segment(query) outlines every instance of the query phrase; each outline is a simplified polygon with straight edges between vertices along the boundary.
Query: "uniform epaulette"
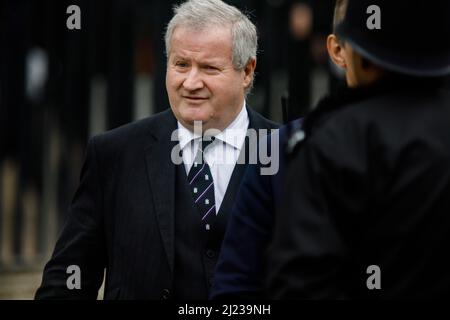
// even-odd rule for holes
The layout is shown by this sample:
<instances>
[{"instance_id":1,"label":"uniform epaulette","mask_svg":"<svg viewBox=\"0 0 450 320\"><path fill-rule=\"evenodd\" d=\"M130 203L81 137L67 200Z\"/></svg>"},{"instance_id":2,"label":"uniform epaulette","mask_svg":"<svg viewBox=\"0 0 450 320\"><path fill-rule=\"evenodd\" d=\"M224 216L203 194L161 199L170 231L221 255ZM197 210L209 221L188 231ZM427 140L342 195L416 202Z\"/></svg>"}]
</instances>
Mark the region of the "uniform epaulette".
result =
<instances>
[{"instance_id":1,"label":"uniform epaulette","mask_svg":"<svg viewBox=\"0 0 450 320\"><path fill-rule=\"evenodd\" d=\"M297 129L293 131L287 142L285 151L288 157L290 157L294 155L299 148L302 143L305 139L306 135L305 136L305 131L301 128L297 128Z\"/></svg>"}]
</instances>

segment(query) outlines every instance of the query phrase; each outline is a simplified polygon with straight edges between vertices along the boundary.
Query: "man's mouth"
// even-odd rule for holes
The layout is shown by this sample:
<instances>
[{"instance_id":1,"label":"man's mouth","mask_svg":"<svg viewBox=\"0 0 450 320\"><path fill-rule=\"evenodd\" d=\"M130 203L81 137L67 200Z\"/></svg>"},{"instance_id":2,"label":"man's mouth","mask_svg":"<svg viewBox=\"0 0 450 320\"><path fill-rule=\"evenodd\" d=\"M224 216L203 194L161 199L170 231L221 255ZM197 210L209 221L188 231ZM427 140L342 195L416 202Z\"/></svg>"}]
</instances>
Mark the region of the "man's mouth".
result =
<instances>
[{"instance_id":1,"label":"man's mouth","mask_svg":"<svg viewBox=\"0 0 450 320\"><path fill-rule=\"evenodd\" d=\"M205 100L208 98L204 97L190 96L183 96L183 98L191 100Z\"/></svg>"}]
</instances>

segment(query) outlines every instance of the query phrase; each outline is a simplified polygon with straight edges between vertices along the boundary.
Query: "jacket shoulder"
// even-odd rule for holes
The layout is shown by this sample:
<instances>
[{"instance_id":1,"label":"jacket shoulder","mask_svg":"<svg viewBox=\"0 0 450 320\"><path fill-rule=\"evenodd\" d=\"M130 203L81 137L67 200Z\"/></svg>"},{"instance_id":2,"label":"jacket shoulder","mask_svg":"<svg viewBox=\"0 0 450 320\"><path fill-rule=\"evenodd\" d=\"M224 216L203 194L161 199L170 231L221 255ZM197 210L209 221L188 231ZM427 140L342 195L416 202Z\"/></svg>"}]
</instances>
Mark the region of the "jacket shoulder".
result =
<instances>
[{"instance_id":1,"label":"jacket shoulder","mask_svg":"<svg viewBox=\"0 0 450 320\"><path fill-rule=\"evenodd\" d=\"M248 108L249 117L251 122L251 126L257 129L277 129L281 126L279 124L273 121L266 118L259 113L250 108Z\"/></svg>"},{"instance_id":2,"label":"jacket shoulder","mask_svg":"<svg viewBox=\"0 0 450 320\"><path fill-rule=\"evenodd\" d=\"M119 148L129 145L145 144L149 142L149 139L154 139L162 129L167 129L176 124L176 121L170 109L146 118L126 124L117 128L99 134L92 137L90 140L103 147L108 148L108 147Z\"/></svg>"}]
</instances>

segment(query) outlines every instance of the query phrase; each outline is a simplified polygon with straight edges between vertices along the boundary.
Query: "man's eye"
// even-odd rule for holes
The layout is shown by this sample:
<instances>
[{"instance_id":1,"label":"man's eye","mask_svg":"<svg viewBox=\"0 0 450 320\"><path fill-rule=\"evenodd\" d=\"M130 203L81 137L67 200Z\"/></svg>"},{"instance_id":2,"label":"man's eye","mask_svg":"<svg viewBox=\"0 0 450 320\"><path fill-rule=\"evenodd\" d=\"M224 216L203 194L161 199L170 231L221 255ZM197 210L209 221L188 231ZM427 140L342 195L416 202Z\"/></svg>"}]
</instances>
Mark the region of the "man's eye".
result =
<instances>
[{"instance_id":1,"label":"man's eye","mask_svg":"<svg viewBox=\"0 0 450 320\"><path fill-rule=\"evenodd\" d=\"M184 62L177 62L174 64L178 67L184 68L188 66L188 64Z\"/></svg>"}]
</instances>

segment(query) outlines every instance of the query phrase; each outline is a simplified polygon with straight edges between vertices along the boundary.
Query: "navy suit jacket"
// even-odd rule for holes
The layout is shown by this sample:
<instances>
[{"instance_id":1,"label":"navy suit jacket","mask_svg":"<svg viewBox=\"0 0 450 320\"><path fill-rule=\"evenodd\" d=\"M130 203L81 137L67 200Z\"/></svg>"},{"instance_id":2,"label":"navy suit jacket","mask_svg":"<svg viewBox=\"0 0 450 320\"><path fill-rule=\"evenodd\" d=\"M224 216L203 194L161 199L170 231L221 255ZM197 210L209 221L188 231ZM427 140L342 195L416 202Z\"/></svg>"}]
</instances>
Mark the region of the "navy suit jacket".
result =
<instances>
[{"instance_id":1,"label":"navy suit jacket","mask_svg":"<svg viewBox=\"0 0 450 320\"><path fill-rule=\"evenodd\" d=\"M263 291L264 255L270 239L273 227L274 215L282 197L282 190L286 159L284 150L289 136L289 129L299 127L302 119L297 119L290 124L279 129L279 171L273 175L261 175L260 170L263 165L259 163L249 165L243 179L231 214L214 277L214 284L209 298L216 299L238 298L243 299L255 299L263 297ZM267 138L270 151L272 135Z\"/></svg>"},{"instance_id":2,"label":"navy suit jacket","mask_svg":"<svg viewBox=\"0 0 450 320\"><path fill-rule=\"evenodd\" d=\"M69 210L66 222L60 235L53 254L44 271L42 283L36 294L36 299L95 299L105 274L105 299L167 299L173 297L172 292L176 282L182 276L174 272L176 239L175 231L176 171L177 167L171 160L171 152L178 142L171 139L173 131L177 128L177 121L170 109L153 116L121 127L92 138L88 144L85 162L82 170L80 183ZM229 183L216 223L224 229L246 166L236 165ZM277 125L248 108L249 128L256 129L266 129L277 128ZM81 271L81 288L77 290L69 290L66 282L69 276L66 271L69 265L78 265ZM208 241L215 243L221 240L224 230L218 228ZM180 203L181 212L185 212L191 208L194 203ZM191 296L191 300L204 297Z\"/></svg>"}]
</instances>

